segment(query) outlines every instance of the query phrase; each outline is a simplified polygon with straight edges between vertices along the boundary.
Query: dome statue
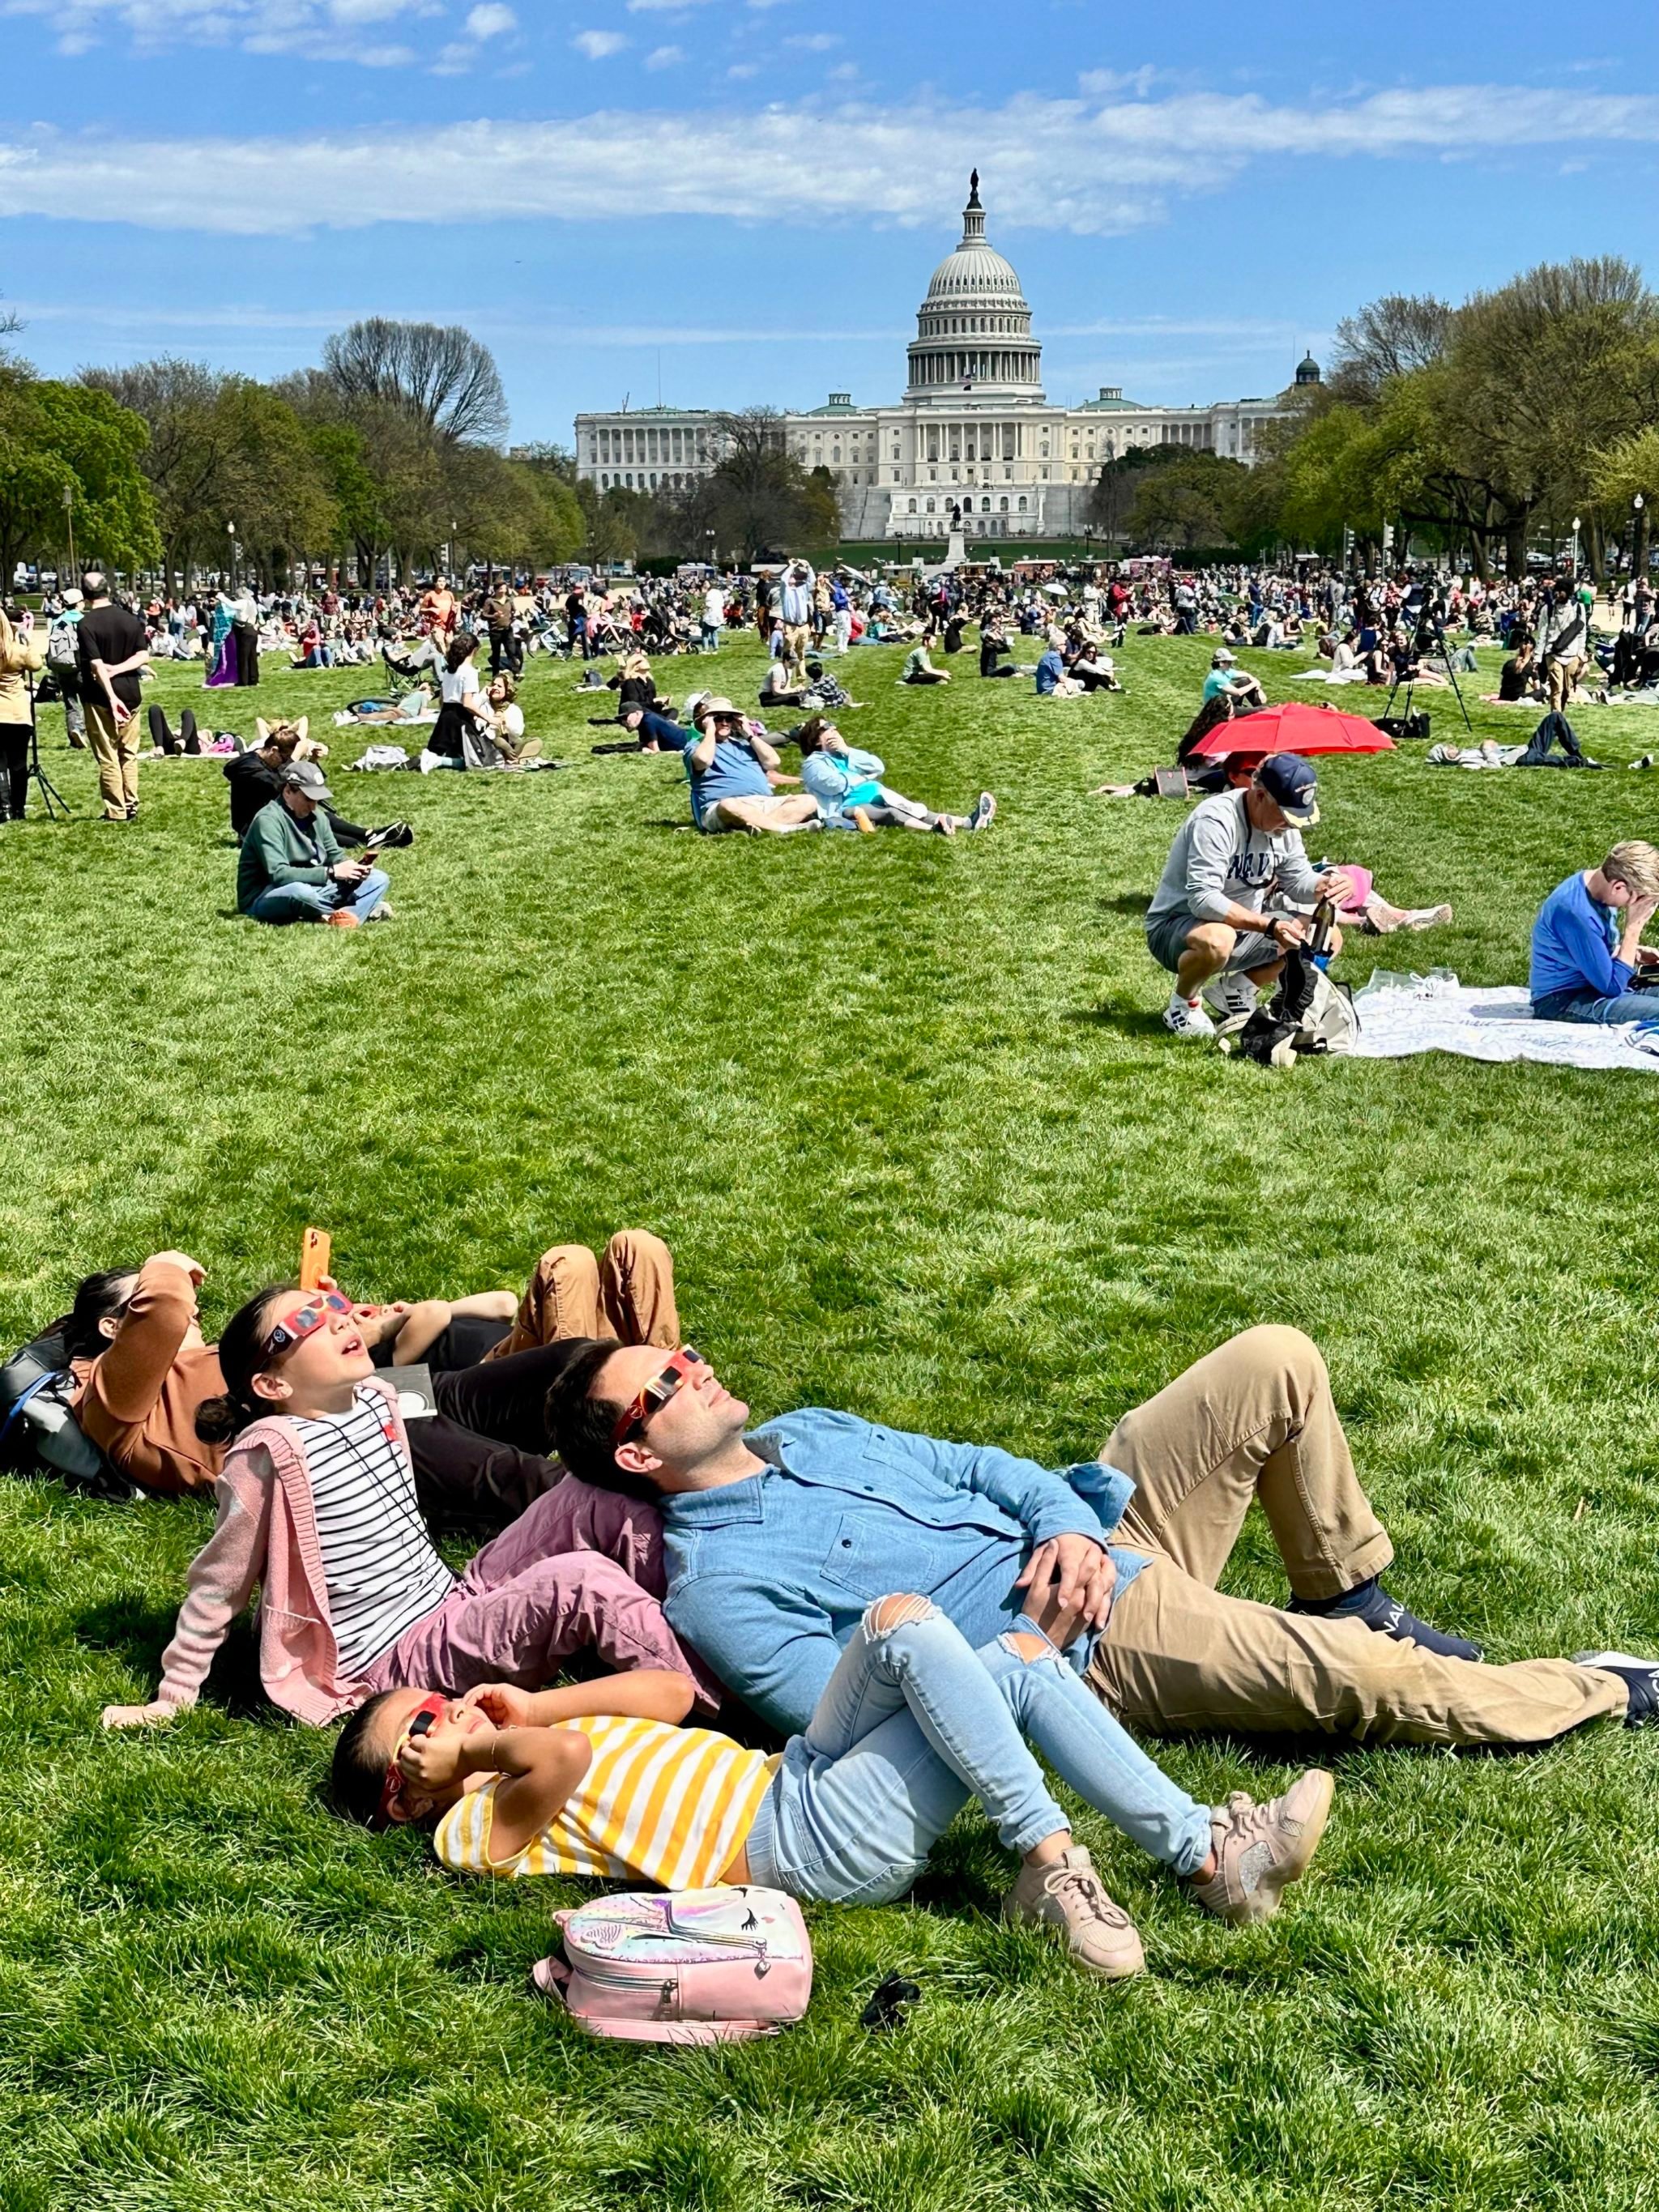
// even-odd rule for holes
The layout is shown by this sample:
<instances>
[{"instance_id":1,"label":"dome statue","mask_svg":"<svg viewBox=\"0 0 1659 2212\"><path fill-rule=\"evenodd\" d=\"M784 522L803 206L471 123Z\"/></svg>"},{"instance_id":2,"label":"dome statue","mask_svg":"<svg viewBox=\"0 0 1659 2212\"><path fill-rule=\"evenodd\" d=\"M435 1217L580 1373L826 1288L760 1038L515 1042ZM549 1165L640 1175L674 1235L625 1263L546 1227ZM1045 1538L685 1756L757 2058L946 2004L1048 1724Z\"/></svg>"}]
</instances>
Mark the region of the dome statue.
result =
<instances>
[{"instance_id":1,"label":"dome statue","mask_svg":"<svg viewBox=\"0 0 1659 2212\"><path fill-rule=\"evenodd\" d=\"M961 404L963 400L1041 402L1040 346L1032 337L1030 313L1013 266L987 241L977 170L972 172L961 240L934 270L917 318L917 338L909 347L907 400Z\"/></svg>"}]
</instances>

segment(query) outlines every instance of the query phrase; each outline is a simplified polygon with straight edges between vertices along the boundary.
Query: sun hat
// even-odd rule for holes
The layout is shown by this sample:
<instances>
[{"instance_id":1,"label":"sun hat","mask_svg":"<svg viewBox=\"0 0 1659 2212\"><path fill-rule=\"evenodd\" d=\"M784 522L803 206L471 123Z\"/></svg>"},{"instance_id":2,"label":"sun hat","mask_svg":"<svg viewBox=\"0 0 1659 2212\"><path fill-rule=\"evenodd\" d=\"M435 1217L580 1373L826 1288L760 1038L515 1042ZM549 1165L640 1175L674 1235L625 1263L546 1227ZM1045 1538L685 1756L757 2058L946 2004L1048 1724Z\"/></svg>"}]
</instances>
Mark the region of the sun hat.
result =
<instances>
[{"instance_id":1,"label":"sun hat","mask_svg":"<svg viewBox=\"0 0 1659 2212\"><path fill-rule=\"evenodd\" d=\"M730 699L717 695L708 695L698 702L693 716L694 725L699 726L707 720L723 715L742 720L741 712Z\"/></svg>"}]
</instances>

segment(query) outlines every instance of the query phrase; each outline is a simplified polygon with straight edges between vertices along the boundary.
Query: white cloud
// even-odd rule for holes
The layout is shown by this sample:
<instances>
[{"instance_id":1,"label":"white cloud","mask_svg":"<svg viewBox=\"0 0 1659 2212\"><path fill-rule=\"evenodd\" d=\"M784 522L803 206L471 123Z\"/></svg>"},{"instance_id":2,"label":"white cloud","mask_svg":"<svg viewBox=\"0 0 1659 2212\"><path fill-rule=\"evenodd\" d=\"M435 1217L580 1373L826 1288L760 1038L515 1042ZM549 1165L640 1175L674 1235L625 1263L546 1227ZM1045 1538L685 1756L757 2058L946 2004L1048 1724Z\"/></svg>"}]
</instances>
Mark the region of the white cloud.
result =
<instances>
[{"instance_id":1,"label":"white cloud","mask_svg":"<svg viewBox=\"0 0 1659 2212\"><path fill-rule=\"evenodd\" d=\"M595 177L628 179L628 216L740 216L763 197L775 220L809 224L854 217L944 228L970 162L981 169L993 237L1014 228L1110 235L1160 221L1175 198L1218 188L1252 165L1300 160L1583 152L1617 143L1659 145L1659 96L1549 88L1447 85L1307 106L1274 106L1256 94L1195 94L1102 104L1021 94L996 107L814 102L696 113L608 110L556 120L455 122L413 134L398 129L224 137L69 132L42 125L0 139L0 215L81 217L94 205L113 219L160 229L259 234L443 218L456 225L516 216L557 221L591 206ZM805 132L835 149L834 161L803 162L799 154ZM617 33L599 33L600 58L625 43Z\"/></svg>"},{"instance_id":2,"label":"white cloud","mask_svg":"<svg viewBox=\"0 0 1659 2212\"><path fill-rule=\"evenodd\" d=\"M1085 95L1104 99L1115 94L1127 91L1145 98L1160 72L1149 64L1127 73L1102 69L1087 71L1079 76L1079 88Z\"/></svg>"},{"instance_id":3,"label":"white cloud","mask_svg":"<svg viewBox=\"0 0 1659 2212\"><path fill-rule=\"evenodd\" d=\"M308 60L349 61L372 67L406 66L416 58L415 49L403 43L363 40L368 27L432 13L432 0L0 0L0 15L38 15L50 20L60 52L70 58L86 52L106 38L125 33L141 52L170 49L182 44L203 46L237 46L254 53Z\"/></svg>"},{"instance_id":4,"label":"white cloud","mask_svg":"<svg viewBox=\"0 0 1659 2212\"><path fill-rule=\"evenodd\" d=\"M782 42L788 48L798 51L819 53L831 51L842 43L841 38L836 34L820 33L817 33L792 35Z\"/></svg>"},{"instance_id":5,"label":"white cloud","mask_svg":"<svg viewBox=\"0 0 1659 2212\"><path fill-rule=\"evenodd\" d=\"M619 33L593 29L588 29L577 33L571 41L572 46L591 61L598 61L613 56L623 49L628 42L624 36Z\"/></svg>"},{"instance_id":6,"label":"white cloud","mask_svg":"<svg viewBox=\"0 0 1659 2212\"><path fill-rule=\"evenodd\" d=\"M487 0L487 3L473 6L466 19L466 29L474 39L483 41L510 33L517 28L517 17L513 9L497 0Z\"/></svg>"},{"instance_id":7,"label":"white cloud","mask_svg":"<svg viewBox=\"0 0 1659 2212\"><path fill-rule=\"evenodd\" d=\"M647 70L656 70L674 66L684 59L684 50L678 46L670 44L653 48L646 57L645 65Z\"/></svg>"}]
</instances>

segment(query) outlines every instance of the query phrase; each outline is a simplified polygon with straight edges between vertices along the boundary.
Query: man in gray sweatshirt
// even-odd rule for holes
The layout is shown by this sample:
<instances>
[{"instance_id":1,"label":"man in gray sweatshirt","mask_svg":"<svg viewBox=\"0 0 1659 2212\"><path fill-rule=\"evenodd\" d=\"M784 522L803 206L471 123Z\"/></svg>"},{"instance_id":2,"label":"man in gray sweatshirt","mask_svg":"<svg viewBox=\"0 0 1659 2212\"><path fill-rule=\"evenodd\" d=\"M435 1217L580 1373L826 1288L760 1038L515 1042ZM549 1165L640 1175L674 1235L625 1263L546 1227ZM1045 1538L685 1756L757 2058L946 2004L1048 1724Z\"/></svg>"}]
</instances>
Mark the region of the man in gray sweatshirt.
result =
<instances>
[{"instance_id":1,"label":"man in gray sweatshirt","mask_svg":"<svg viewBox=\"0 0 1659 2212\"><path fill-rule=\"evenodd\" d=\"M1340 907L1351 894L1349 880L1338 871L1316 872L1307 858L1301 831L1318 820L1316 774L1310 762L1299 756L1279 753L1263 761L1249 786L1206 799L1188 817L1175 840L1145 920L1149 950L1176 979L1163 1021L1174 1034L1191 1038L1214 1035L1211 1012L1226 1017L1250 1012L1258 990L1276 981L1288 946L1304 941L1309 927L1302 915L1289 909L1327 898Z\"/></svg>"}]
</instances>

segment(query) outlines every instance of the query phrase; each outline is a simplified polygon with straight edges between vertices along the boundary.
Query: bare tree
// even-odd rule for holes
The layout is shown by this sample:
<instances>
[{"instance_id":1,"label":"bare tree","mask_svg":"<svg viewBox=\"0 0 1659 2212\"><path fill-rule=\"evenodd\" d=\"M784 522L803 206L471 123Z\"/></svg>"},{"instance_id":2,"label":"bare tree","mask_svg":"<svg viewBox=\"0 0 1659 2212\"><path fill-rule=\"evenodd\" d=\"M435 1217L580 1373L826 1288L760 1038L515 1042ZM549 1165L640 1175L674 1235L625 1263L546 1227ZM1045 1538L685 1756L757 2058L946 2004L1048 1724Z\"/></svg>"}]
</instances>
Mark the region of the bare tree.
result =
<instances>
[{"instance_id":1,"label":"bare tree","mask_svg":"<svg viewBox=\"0 0 1659 2212\"><path fill-rule=\"evenodd\" d=\"M1454 309L1434 295L1389 295L1339 322L1328 384L1339 398L1362 404L1376 399L1388 380L1426 367L1441 356L1449 339Z\"/></svg>"},{"instance_id":2,"label":"bare tree","mask_svg":"<svg viewBox=\"0 0 1659 2212\"><path fill-rule=\"evenodd\" d=\"M327 338L324 349L324 372L345 399L375 401L406 412L446 444L497 442L506 436L509 412L500 375L490 351L464 328L372 317Z\"/></svg>"}]
</instances>

